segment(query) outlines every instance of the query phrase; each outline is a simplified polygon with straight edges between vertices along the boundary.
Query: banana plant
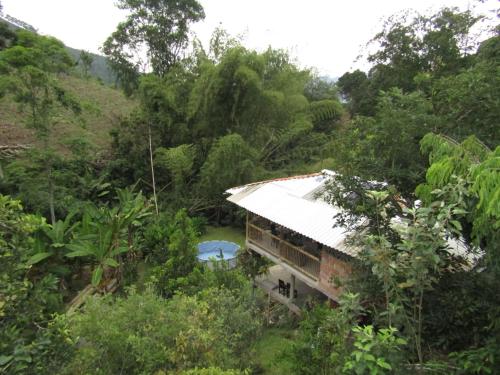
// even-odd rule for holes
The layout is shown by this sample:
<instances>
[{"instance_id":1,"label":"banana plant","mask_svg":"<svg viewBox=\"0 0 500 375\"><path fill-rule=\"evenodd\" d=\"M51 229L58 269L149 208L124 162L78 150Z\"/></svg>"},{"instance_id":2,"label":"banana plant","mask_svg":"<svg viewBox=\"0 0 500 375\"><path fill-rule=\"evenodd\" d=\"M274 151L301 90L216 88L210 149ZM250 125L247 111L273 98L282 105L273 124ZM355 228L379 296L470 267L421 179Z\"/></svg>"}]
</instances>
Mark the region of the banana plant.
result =
<instances>
[{"instance_id":1,"label":"banana plant","mask_svg":"<svg viewBox=\"0 0 500 375\"><path fill-rule=\"evenodd\" d=\"M72 251L65 255L70 258L77 257L92 257L97 263L92 275L92 284L95 286L100 283L105 266L114 268L119 265L115 258L120 254L128 251L128 247L125 242L121 237L119 227L115 221L104 225L97 223L93 224L94 233L84 235L80 236L77 242L67 246Z\"/></svg>"},{"instance_id":2,"label":"banana plant","mask_svg":"<svg viewBox=\"0 0 500 375\"><path fill-rule=\"evenodd\" d=\"M68 214L64 220L59 220L53 224L47 224L43 226L41 235L35 238L35 242L33 248L35 249L35 253L32 257L28 259L27 264L30 266L46 260L49 258L61 258L64 254L68 246L73 240L73 233L80 223L78 221L72 224L71 222L76 212L73 211Z\"/></svg>"},{"instance_id":3,"label":"banana plant","mask_svg":"<svg viewBox=\"0 0 500 375\"><path fill-rule=\"evenodd\" d=\"M151 207L141 193L134 194L131 189L117 189L118 205L112 208L89 206L84 210L80 233L76 241L67 247L72 251L65 256L72 258L77 257L92 257L97 264L92 275L92 283L95 287L100 284L105 268L116 268L120 265L121 259L120 255L129 251L132 247L131 237L135 228L142 225L142 219L151 214Z\"/></svg>"}]
</instances>

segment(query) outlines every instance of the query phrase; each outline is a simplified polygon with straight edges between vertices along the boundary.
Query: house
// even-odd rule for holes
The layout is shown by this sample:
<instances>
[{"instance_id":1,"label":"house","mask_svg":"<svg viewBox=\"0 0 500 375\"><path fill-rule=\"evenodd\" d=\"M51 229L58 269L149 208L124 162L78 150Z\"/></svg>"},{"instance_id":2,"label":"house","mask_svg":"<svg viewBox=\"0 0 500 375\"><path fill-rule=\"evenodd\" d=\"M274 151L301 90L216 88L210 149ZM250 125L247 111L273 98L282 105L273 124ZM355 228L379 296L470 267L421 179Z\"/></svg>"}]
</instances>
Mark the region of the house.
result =
<instances>
[{"instance_id":1,"label":"house","mask_svg":"<svg viewBox=\"0 0 500 375\"><path fill-rule=\"evenodd\" d=\"M271 180L253 183L227 190L229 197L226 199L247 211L246 230L246 243L247 247L272 261L276 265L271 267L270 276L260 279L258 284L279 300L289 306L291 310L299 313L301 302L311 294L328 300L335 304L338 300L343 289L334 280L341 280L351 273L352 261L356 256L356 250L346 245L347 232L345 228L337 226L335 217L341 210L323 200L323 193L327 184L335 174L327 169L319 173Z\"/></svg>"}]
</instances>

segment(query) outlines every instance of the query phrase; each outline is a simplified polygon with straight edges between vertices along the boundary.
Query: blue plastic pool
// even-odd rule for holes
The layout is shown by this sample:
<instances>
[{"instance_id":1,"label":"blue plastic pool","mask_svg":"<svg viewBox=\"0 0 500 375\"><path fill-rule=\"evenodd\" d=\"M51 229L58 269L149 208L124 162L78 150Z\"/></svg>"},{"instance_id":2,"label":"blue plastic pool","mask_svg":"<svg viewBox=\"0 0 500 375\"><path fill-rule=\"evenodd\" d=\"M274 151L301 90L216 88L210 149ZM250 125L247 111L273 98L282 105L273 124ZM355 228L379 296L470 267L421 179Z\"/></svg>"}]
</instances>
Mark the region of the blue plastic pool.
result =
<instances>
[{"instance_id":1,"label":"blue plastic pool","mask_svg":"<svg viewBox=\"0 0 500 375\"><path fill-rule=\"evenodd\" d=\"M202 242L198 244L198 258L200 262L206 263L210 266L209 260L213 260L217 261L224 260L228 262L230 269L236 265L236 254L240 247L238 244L232 242L215 240L213 241L208 241Z\"/></svg>"}]
</instances>

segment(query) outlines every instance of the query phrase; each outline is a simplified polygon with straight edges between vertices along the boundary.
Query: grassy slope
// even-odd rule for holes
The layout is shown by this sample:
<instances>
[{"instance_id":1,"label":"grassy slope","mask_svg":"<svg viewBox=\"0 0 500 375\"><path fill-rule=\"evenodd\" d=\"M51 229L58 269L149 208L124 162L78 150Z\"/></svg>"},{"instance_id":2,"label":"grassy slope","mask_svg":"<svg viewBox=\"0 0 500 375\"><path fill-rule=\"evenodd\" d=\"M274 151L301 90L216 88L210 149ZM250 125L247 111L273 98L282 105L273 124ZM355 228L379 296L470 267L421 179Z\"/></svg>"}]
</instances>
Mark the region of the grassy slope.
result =
<instances>
[{"instance_id":1,"label":"grassy slope","mask_svg":"<svg viewBox=\"0 0 500 375\"><path fill-rule=\"evenodd\" d=\"M108 65L106 57L98 54L90 53L93 59L89 72L92 76L100 78L102 81L108 84L113 84L116 78L114 73ZM66 46L67 50L74 60L80 64L80 55L82 50L71 48L73 47Z\"/></svg>"},{"instance_id":2,"label":"grassy slope","mask_svg":"<svg viewBox=\"0 0 500 375\"><path fill-rule=\"evenodd\" d=\"M293 336L294 332L288 328L267 328L254 346L256 362L263 371L262 373L268 375L288 375L293 373L293 369L289 361L282 354L288 350L293 342Z\"/></svg>"},{"instance_id":3,"label":"grassy slope","mask_svg":"<svg viewBox=\"0 0 500 375\"><path fill-rule=\"evenodd\" d=\"M95 79L84 79L73 76L61 76L58 83L81 102L83 111L79 117L71 113L63 111L58 115L54 129L53 138L57 149L63 152L68 151L68 142L75 140L86 140L98 150L108 149L111 141L109 132L118 119L130 113L132 109L136 106L135 102L125 97L120 91L101 84ZM4 145L21 144L38 144L32 131L25 127L27 115L9 96L0 100L0 144Z\"/></svg>"}]
</instances>

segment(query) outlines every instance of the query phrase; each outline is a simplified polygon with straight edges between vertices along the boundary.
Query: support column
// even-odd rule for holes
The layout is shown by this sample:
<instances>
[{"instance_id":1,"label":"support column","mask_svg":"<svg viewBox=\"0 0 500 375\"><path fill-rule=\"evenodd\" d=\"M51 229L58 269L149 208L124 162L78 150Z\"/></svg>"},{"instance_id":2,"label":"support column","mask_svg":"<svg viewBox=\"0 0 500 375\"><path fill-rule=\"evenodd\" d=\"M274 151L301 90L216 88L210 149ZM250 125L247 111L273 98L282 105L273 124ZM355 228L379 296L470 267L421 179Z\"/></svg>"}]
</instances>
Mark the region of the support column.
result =
<instances>
[{"instance_id":1,"label":"support column","mask_svg":"<svg viewBox=\"0 0 500 375\"><path fill-rule=\"evenodd\" d=\"M247 210L246 215L246 240L247 242L249 238L248 233L249 235L249 213Z\"/></svg>"},{"instance_id":2,"label":"support column","mask_svg":"<svg viewBox=\"0 0 500 375\"><path fill-rule=\"evenodd\" d=\"M291 274L291 284L290 297L290 301L293 301L294 299L294 293L296 286L296 279L294 274Z\"/></svg>"}]
</instances>

